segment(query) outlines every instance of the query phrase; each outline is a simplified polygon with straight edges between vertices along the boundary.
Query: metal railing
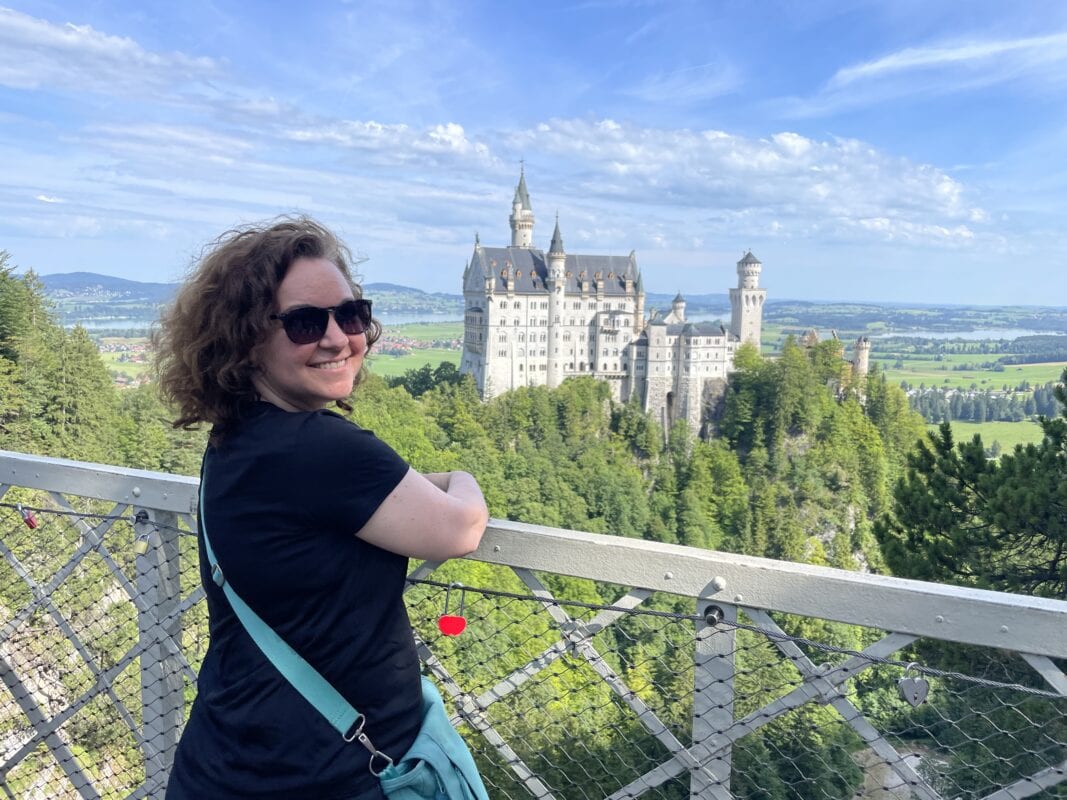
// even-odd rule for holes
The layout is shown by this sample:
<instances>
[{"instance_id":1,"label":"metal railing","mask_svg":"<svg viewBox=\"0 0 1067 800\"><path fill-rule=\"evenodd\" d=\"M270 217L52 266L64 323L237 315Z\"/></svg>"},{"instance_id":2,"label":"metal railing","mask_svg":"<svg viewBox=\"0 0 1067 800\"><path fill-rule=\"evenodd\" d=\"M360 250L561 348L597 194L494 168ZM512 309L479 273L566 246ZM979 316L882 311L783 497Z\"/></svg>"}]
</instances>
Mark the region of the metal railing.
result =
<instances>
[{"instance_id":1,"label":"metal railing","mask_svg":"<svg viewBox=\"0 0 1067 800\"><path fill-rule=\"evenodd\" d=\"M694 798L776 800L819 798L1067 799L1067 603L944 586L668 545L494 520L476 554L466 561L421 565L410 575L409 609L425 665L452 703L453 720L468 737L494 798ZM10 798L161 798L206 644L206 610L199 582L195 536L196 480L188 478L0 452L0 724L0 795ZM444 636L437 626L446 598L453 615L462 601L468 629L460 636Z\"/></svg>"}]
</instances>

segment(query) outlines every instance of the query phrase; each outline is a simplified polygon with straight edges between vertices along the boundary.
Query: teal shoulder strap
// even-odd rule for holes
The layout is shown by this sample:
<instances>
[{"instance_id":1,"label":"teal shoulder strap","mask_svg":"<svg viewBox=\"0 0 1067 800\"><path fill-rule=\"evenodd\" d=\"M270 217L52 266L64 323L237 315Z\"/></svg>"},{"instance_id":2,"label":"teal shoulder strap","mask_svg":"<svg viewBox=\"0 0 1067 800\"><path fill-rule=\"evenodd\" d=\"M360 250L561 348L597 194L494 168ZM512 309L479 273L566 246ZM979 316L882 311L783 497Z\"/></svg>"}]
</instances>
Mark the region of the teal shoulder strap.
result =
<instances>
[{"instance_id":1,"label":"teal shoulder strap","mask_svg":"<svg viewBox=\"0 0 1067 800\"><path fill-rule=\"evenodd\" d=\"M238 618L252 639L267 658L296 690L339 731L348 742L357 739L374 754L375 750L363 732L364 717L313 667L294 650L250 607L246 604L225 579L224 574L215 557L208 536L204 507L204 488L206 481L206 464L201 474L199 514L206 552L213 581L221 588Z\"/></svg>"}]
</instances>

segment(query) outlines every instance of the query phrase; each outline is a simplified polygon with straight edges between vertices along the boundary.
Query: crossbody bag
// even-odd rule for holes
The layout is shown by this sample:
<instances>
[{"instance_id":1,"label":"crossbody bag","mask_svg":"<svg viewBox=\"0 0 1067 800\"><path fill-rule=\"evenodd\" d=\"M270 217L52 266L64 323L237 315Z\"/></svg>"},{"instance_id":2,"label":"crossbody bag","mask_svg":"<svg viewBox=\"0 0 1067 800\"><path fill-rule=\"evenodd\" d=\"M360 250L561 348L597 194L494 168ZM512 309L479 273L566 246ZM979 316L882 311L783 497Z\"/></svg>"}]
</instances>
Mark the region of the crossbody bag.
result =
<instances>
[{"instance_id":1,"label":"crossbody bag","mask_svg":"<svg viewBox=\"0 0 1067 800\"><path fill-rule=\"evenodd\" d=\"M227 581L210 545L204 511L205 468L201 475L200 498L200 522L212 579L222 590L239 620L257 646L285 679L335 728L346 742L358 742L371 754L367 769L379 779L384 795L391 800L490 800L467 745L451 724L439 692L428 678L422 677L422 721L416 738L406 754L396 761L375 747L365 730L366 720L328 681L248 606Z\"/></svg>"}]
</instances>

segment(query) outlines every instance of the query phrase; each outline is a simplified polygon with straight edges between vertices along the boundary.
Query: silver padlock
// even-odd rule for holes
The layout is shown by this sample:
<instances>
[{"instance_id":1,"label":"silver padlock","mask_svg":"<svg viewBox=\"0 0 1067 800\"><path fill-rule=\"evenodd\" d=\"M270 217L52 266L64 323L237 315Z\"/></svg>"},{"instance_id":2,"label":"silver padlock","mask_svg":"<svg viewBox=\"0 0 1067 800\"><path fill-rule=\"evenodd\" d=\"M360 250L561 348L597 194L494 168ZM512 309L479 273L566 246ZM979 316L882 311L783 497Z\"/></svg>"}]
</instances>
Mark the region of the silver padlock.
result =
<instances>
[{"instance_id":1,"label":"silver padlock","mask_svg":"<svg viewBox=\"0 0 1067 800\"><path fill-rule=\"evenodd\" d=\"M917 707L926 700L929 692L929 681L919 675L916 670L917 662L911 662L905 669L905 676L899 680L897 686L900 697L914 707Z\"/></svg>"}]
</instances>

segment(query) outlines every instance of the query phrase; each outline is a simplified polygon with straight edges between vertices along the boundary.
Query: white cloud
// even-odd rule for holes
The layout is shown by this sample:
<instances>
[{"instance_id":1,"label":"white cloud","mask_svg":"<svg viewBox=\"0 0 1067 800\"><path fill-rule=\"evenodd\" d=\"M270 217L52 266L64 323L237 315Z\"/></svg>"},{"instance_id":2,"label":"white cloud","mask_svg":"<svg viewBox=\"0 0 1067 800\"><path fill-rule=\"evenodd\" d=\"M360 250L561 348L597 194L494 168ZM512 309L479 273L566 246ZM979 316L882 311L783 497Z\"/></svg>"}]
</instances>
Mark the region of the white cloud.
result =
<instances>
[{"instance_id":1,"label":"white cloud","mask_svg":"<svg viewBox=\"0 0 1067 800\"><path fill-rule=\"evenodd\" d=\"M113 94L167 90L185 81L209 78L217 72L217 64L210 58L193 57L180 53L153 53L129 38L102 33L87 25L58 25L6 8L0 8L0 85L29 90L74 90Z\"/></svg>"},{"instance_id":2,"label":"white cloud","mask_svg":"<svg viewBox=\"0 0 1067 800\"><path fill-rule=\"evenodd\" d=\"M812 139L787 130L759 140L713 130L698 131L645 128L611 120L557 119L512 135L510 146L528 154L543 154L542 160L563 165L560 170L582 178L563 185L575 205L616 202L641 225L642 207L656 208L675 219L702 217L724 233L794 235L828 235L852 241L873 237L938 245L966 243L978 239L989 218L964 185L937 167L897 157L854 139Z\"/></svg>"},{"instance_id":3,"label":"white cloud","mask_svg":"<svg viewBox=\"0 0 1067 800\"><path fill-rule=\"evenodd\" d=\"M639 83L622 90L622 93L651 103L683 103L696 100L704 100L730 93L738 88L740 81L737 71L731 64L724 62L713 62L665 72L660 72L647 76Z\"/></svg>"},{"instance_id":4,"label":"white cloud","mask_svg":"<svg viewBox=\"0 0 1067 800\"><path fill-rule=\"evenodd\" d=\"M1062 31L1050 35L1010 39L960 40L935 42L921 47L905 48L871 60L843 67L834 74L822 89L810 97L779 99L767 105L788 116L805 117L829 115L842 109L869 106L904 97L935 96L974 90L1015 81L1027 81L1037 86L1043 82L1063 83L1067 78L1067 32Z\"/></svg>"},{"instance_id":5,"label":"white cloud","mask_svg":"<svg viewBox=\"0 0 1067 800\"><path fill-rule=\"evenodd\" d=\"M859 81L871 80L888 75L917 70L966 66L971 69L985 65L992 69L1000 69L1006 63L1014 62L1016 66L1035 69L1041 66L1067 60L1067 32L1050 35L1016 39L934 44L925 47L907 48L877 59L839 70L828 83L831 88L843 86Z\"/></svg>"},{"instance_id":6,"label":"white cloud","mask_svg":"<svg viewBox=\"0 0 1067 800\"><path fill-rule=\"evenodd\" d=\"M440 157L493 164L495 159L487 143L470 139L462 125L453 122L441 123L419 130L404 124L385 124L374 121L345 121L326 122L282 130L280 136L293 142L314 143L376 153L378 163L412 164L422 159L432 164Z\"/></svg>"},{"instance_id":7,"label":"white cloud","mask_svg":"<svg viewBox=\"0 0 1067 800\"><path fill-rule=\"evenodd\" d=\"M51 204L60 204L67 202L63 199L58 197L41 194L37 194L34 199L40 202Z\"/></svg>"}]
</instances>

